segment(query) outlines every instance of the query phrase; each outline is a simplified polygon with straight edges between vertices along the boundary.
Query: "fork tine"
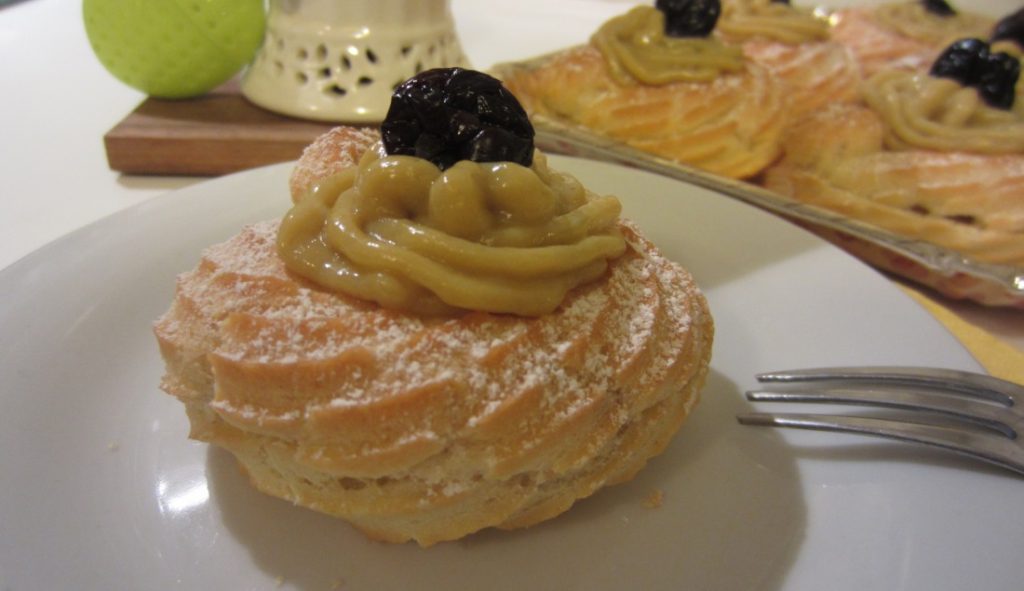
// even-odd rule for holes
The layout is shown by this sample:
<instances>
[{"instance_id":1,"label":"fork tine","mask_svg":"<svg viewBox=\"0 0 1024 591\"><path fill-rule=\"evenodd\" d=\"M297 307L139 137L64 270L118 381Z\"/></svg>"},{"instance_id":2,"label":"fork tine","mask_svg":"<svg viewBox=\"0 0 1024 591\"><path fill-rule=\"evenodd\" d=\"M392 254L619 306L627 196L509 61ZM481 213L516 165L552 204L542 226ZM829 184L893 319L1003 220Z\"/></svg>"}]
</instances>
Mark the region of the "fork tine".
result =
<instances>
[{"instance_id":1,"label":"fork tine","mask_svg":"<svg viewBox=\"0 0 1024 591\"><path fill-rule=\"evenodd\" d=\"M746 425L784 427L861 434L923 444L952 451L996 465L1024 475L1024 455L1012 440L993 435L988 435L945 427L864 417L854 417L829 415L749 413L736 416L739 422Z\"/></svg>"},{"instance_id":2,"label":"fork tine","mask_svg":"<svg viewBox=\"0 0 1024 591\"><path fill-rule=\"evenodd\" d=\"M965 371L937 368L888 366L867 367L831 367L768 372L756 375L759 382L793 383L821 381L876 382L935 388L951 392L958 392L994 401L1009 407L1019 403L1024 403L1024 387L995 377Z\"/></svg>"},{"instance_id":3,"label":"fork tine","mask_svg":"<svg viewBox=\"0 0 1024 591\"><path fill-rule=\"evenodd\" d=\"M937 413L972 422L998 431L1011 439L1017 437L1022 426L1004 407L994 405L986 401L980 401L969 398L944 396L925 391L910 391L890 389L888 385L869 389L831 388L824 390L803 390L783 391L757 390L745 392L750 401L767 402L792 402L865 405L907 410L920 410Z\"/></svg>"}]
</instances>

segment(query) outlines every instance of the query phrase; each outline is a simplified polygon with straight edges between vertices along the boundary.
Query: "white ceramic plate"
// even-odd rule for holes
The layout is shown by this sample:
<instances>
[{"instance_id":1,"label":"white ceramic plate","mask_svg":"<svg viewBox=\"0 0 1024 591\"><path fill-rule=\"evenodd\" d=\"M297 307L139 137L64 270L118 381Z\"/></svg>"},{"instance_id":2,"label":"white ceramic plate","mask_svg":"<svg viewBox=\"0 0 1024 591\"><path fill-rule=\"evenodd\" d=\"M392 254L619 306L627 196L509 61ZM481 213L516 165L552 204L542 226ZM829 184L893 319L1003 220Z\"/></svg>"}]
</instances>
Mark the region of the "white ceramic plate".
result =
<instances>
[{"instance_id":1,"label":"white ceramic plate","mask_svg":"<svg viewBox=\"0 0 1024 591\"><path fill-rule=\"evenodd\" d=\"M823 433L789 433L737 425L732 416L750 405L741 396L759 370L823 364L918 363L977 370L977 365L949 334L886 280L836 249L773 217L721 196L644 172L579 160L551 158L598 191L621 195L627 212L669 256L687 266L706 290L718 325L715 354L704 400L667 451L631 482L600 492L551 522L517 532L490 531L428 549L371 543L344 523L257 493L242 479L230 455L186 439L187 423L179 404L156 387L163 368L149 325L169 305L175 275L193 266L202 247L233 235L243 223L281 215L287 207L285 164L204 183L124 211L55 242L0 273L0 385L0 589L120 589L677 589L1018 589L1024 577L1024 514L1018 509L1024 482L1007 474L930 450ZM660 508L644 502L655 490L664 493Z\"/></svg>"}]
</instances>

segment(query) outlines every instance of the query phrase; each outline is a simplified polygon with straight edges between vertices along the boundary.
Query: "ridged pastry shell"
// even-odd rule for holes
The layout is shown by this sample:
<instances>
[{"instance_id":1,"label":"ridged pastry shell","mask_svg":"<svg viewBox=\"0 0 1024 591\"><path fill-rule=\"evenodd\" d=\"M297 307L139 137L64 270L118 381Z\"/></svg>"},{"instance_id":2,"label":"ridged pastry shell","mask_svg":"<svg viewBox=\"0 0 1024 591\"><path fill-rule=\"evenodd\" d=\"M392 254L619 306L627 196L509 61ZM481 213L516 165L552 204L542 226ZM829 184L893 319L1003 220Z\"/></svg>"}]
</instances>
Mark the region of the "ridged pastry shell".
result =
<instances>
[{"instance_id":1,"label":"ridged pastry shell","mask_svg":"<svg viewBox=\"0 0 1024 591\"><path fill-rule=\"evenodd\" d=\"M745 178L755 175L779 155L779 139L785 120L786 109L783 88L764 68L748 62L740 73L723 75L710 82L679 82L660 85L620 84L613 78L601 53L591 45L564 50L530 65L499 73L508 89L513 92L530 114L571 123L644 151L731 178Z\"/></svg>"},{"instance_id":2,"label":"ridged pastry shell","mask_svg":"<svg viewBox=\"0 0 1024 591\"><path fill-rule=\"evenodd\" d=\"M289 189L293 202L298 202L312 187L316 182L356 165L363 153L381 139L380 131L375 128L344 126L337 126L319 136L305 148L289 179Z\"/></svg>"},{"instance_id":3,"label":"ridged pastry shell","mask_svg":"<svg viewBox=\"0 0 1024 591\"><path fill-rule=\"evenodd\" d=\"M233 451L257 488L295 503L346 519L375 539L397 542L413 539L422 545L458 538L485 527L518 528L551 518L601 487L630 479L649 458L662 451L693 407L708 368L714 326L704 298L685 270L665 259L627 222L621 227L630 247L625 255L613 261L604 280L576 289L555 313L533 319L473 312L457 318L427 318L399 313L319 289L289 275L275 251L276 221L252 225L227 242L207 249L196 269L180 276L171 309L154 325L167 370L161 386L185 404L193 437Z\"/></svg>"},{"instance_id":4,"label":"ridged pastry shell","mask_svg":"<svg viewBox=\"0 0 1024 591\"><path fill-rule=\"evenodd\" d=\"M944 47L956 39L968 37L988 38L993 23L988 19L965 13L954 22L964 24L963 28L929 30L927 17L917 19L913 26L920 31L918 35L909 35L888 27L875 16L876 11L885 7L857 7L836 11L832 16L832 39L850 49L867 77L884 69L894 67L913 70L928 69Z\"/></svg>"},{"instance_id":5,"label":"ridged pastry shell","mask_svg":"<svg viewBox=\"0 0 1024 591\"><path fill-rule=\"evenodd\" d=\"M980 262L1024 265L1024 161L1024 154L985 155L960 152L938 152L919 150L890 151L883 148L884 125L870 108L852 105L837 105L795 125L786 137L786 159L766 172L763 183L771 190L890 231L902 237L938 244Z\"/></svg>"},{"instance_id":6,"label":"ridged pastry shell","mask_svg":"<svg viewBox=\"0 0 1024 591\"><path fill-rule=\"evenodd\" d=\"M830 41L815 41L792 45L765 39L753 39L742 43L744 54L787 85L785 99L793 116L798 117L836 103L856 101L859 97L858 87L862 80L861 69L846 47Z\"/></svg>"}]
</instances>

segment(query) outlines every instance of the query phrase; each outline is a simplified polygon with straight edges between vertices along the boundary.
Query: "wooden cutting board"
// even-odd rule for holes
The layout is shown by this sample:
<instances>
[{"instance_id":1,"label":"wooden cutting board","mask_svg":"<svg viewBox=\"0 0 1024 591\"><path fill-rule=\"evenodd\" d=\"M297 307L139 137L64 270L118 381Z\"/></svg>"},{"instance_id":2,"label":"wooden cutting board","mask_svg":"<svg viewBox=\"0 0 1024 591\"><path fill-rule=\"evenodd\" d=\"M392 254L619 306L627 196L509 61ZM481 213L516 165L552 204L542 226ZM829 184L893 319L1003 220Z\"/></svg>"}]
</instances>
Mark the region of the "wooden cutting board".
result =
<instances>
[{"instance_id":1,"label":"wooden cutting board","mask_svg":"<svg viewBox=\"0 0 1024 591\"><path fill-rule=\"evenodd\" d=\"M179 100L148 98L103 137L110 168L126 174L163 175L215 176L298 158L307 144L336 124L307 121L276 114L256 106L243 97L237 80L233 80L201 97Z\"/></svg>"}]
</instances>

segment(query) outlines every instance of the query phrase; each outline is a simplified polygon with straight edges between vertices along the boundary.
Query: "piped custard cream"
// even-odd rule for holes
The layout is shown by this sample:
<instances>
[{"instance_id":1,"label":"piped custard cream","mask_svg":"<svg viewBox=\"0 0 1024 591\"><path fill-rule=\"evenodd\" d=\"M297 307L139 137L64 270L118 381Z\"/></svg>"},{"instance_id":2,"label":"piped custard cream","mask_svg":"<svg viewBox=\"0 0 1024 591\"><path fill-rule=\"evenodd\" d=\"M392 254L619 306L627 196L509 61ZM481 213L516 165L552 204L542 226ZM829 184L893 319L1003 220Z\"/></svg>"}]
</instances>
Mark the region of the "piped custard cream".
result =
<instances>
[{"instance_id":1,"label":"piped custard cream","mask_svg":"<svg viewBox=\"0 0 1024 591\"><path fill-rule=\"evenodd\" d=\"M886 145L892 149L921 149L941 151L961 151L986 154L1009 154L1024 152L1024 101L1017 100L1011 109L1007 110L990 107L983 102L974 88L964 86L955 80L906 71L890 70L881 72L868 80L863 89L865 99L886 123Z\"/></svg>"},{"instance_id":2,"label":"piped custard cream","mask_svg":"<svg viewBox=\"0 0 1024 591\"><path fill-rule=\"evenodd\" d=\"M651 85L659 85L677 82L699 82L712 80L724 73L738 72L743 69L744 63L742 52L739 48L726 45L712 38L696 37L674 37L666 35L663 12L653 7L639 6L606 22L592 36L591 41L602 53L614 78L621 84L641 83Z\"/></svg>"},{"instance_id":3,"label":"piped custard cream","mask_svg":"<svg viewBox=\"0 0 1024 591\"><path fill-rule=\"evenodd\" d=\"M739 40L758 38L768 39L792 45L815 41L825 40L829 38L829 26L826 19L817 15L813 11L795 7L789 4L768 0L733 0L722 4L722 15L717 24L717 31L729 38Z\"/></svg>"},{"instance_id":4,"label":"piped custard cream","mask_svg":"<svg viewBox=\"0 0 1024 591\"><path fill-rule=\"evenodd\" d=\"M987 37L994 23L990 18L965 12L947 15L936 14L927 10L924 2L897 2L876 7L874 17L878 23L891 30L910 38L935 45L943 44L954 38L972 36Z\"/></svg>"},{"instance_id":5,"label":"piped custard cream","mask_svg":"<svg viewBox=\"0 0 1024 591\"><path fill-rule=\"evenodd\" d=\"M381 146L367 151L357 166L322 181L285 216L278 234L278 251L289 270L324 287L388 307L421 314L445 314L464 309L532 316L553 312L572 288L601 277L610 260L624 253L626 246L616 224L622 207L615 197L593 195L571 176L550 169L538 151L529 167L510 162L459 162L443 171L427 160L411 156L386 155Z\"/></svg>"}]
</instances>

